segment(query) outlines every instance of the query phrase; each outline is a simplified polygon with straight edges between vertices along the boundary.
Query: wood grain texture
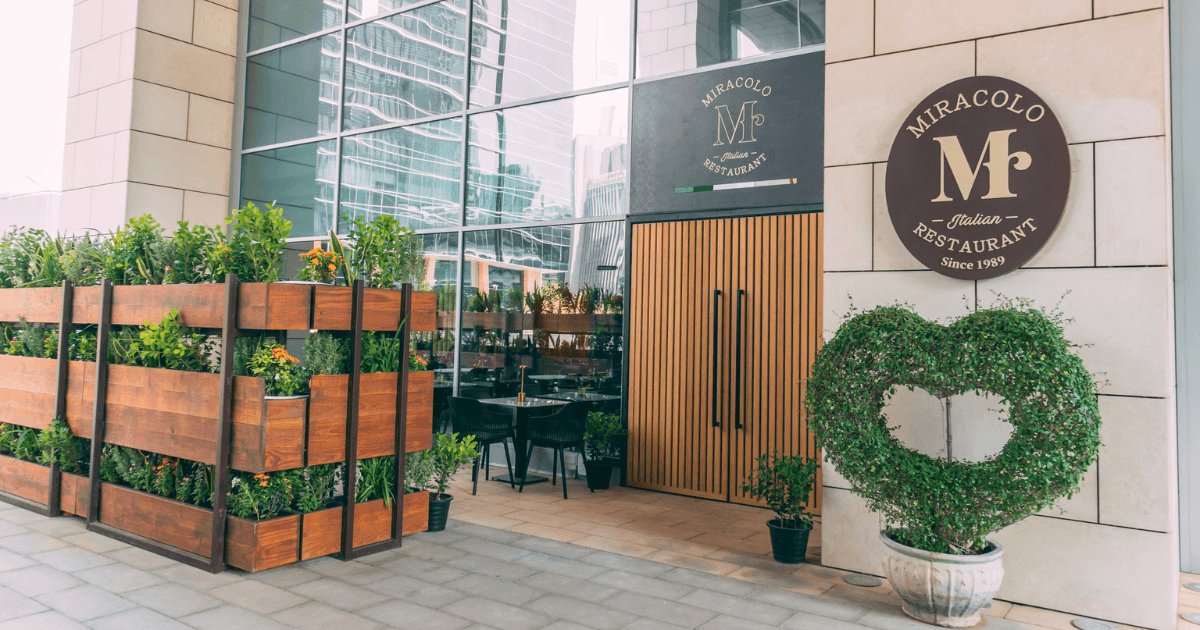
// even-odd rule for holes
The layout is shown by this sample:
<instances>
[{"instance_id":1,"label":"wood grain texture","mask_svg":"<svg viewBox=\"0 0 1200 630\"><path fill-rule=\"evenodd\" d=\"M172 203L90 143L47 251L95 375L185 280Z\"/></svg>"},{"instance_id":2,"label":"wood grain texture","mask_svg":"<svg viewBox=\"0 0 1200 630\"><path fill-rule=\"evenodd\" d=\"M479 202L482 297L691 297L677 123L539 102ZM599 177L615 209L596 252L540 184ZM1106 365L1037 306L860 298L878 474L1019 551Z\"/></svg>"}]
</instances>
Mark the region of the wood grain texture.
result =
<instances>
[{"instance_id":1,"label":"wood grain texture","mask_svg":"<svg viewBox=\"0 0 1200 630\"><path fill-rule=\"evenodd\" d=\"M301 559L303 561L341 552L342 507L334 507L302 515L302 532Z\"/></svg>"},{"instance_id":2,"label":"wood grain texture","mask_svg":"<svg viewBox=\"0 0 1200 630\"><path fill-rule=\"evenodd\" d=\"M69 426L73 435L91 440L95 393L96 364L92 362L78 361L70 361L68 369L67 396L66 401L66 413Z\"/></svg>"},{"instance_id":3,"label":"wood grain texture","mask_svg":"<svg viewBox=\"0 0 1200 630\"><path fill-rule=\"evenodd\" d=\"M224 306L224 284L113 286L112 325L142 325L146 320L156 324L172 309L178 309L181 322L186 326L202 328L221 328ZM75 323L98 324L101 294L98 286L76 289L73 304L73 319Z\"/></svg>"},{"instance_id":4,"label":"wood grain texture","mask_svg":"<svg viewBox=\"0 0 1200 630\"><path fill-rule=\"evenodd\" d=\"M392 509L381 499L357 504L354 511L354 537L353 546L357 548L390 539L393 515Z\"/></svg>"},{"instance_id":5,"label":"wood grain texture","mask_svg":"<svg viewBox=\"0 0 1200 630\"><path fill-rule=\"evenodd\" d=\"M28 288L0 289L0 321L16 323L22 319L30 323L59 323L62 315L63 289L56 287Z\"/></svg>"},{"instance_id":6,"label":"wood grain texture","mask_svg":"<svg viewBox=\"0 0 1200 630\"><path fill-rule=\"evenodd\" d=\"M107 388L105 442L209 464L215 463L219 403L220 375L118 365L109 365Z\"/></svg>"},{"instance_id":7,"label":"wood grain texture","mask_svg":"<svg viewBox=\"0 0 1200 630\"><path fill-rule=\"evenodd\" d=\"M307 399L292 399L288 400L268 399L264 398L265 384L262 378L236 377L235 383L230 466L236 470L256 473L295 469L303 466Z\"/></svg>"},{"instance_id":8,"label":"wood grain texture","mask_svg":"<svg viewBox=\"0 0 1200 630\"><path fill-rule=\"evenodd\" d=\"M438 326L437 317L437 294L433 292L425 292L413 291L412 300L410 329L414 332L435 332Z\"/></svg>"},{"instance_id":9,"label":"wood grain texture","mask_svg":"<svg viewBox=\"0 0 1200 630\"><path fill-rule=\"evenodd\" d=\"M823 216L819 213L634 225L631 268L628 483L638 487L755 505L740 489L758 455L775 451L820 457L808 428L803 402L807 378L821 341L821 258ZM743 289L740 399L736 400L737 295ZM819 487L810 505L819 515ZM722 292L714 310L713 290ZM713 327L719 330L719 341L713 345ZM742 428L734 426L739 410Z\"/></svg>"},{"instance_id":10,"label":"wood grain texture","mask_svg":"<svg viewBox=\"0 0 1200 630\"><path fill-rule=\"evenodd\" d=\"M0 422L44 430L54 418L57 383L57 360L0 355L0 374L5 375L0 381Z\"/></svg>"},{"instance_id":11,"label":"wood grain texture","mask_svg":"<svg viewBox=\"0 0 1200 630\"><path fill-rule=\"evenodd\" d=\"M15 459L7 456L0 456L0 491L44 505L50 502L50 490L51 472L50 467Z\"/></svg>"},{"instance_id":12,"label":"wood grain texture","mask_svg":"<svg viewBox=\"0 0 1200 630\"><path fill-rule=\"evenodd\" d=\"M348 380L347 375L318 375L310 381L310 398L307 437L307 466L344 461ZM367 458L393 454L395 449L395 398L398 374L394 373L375 373L361 375L360 386L358 458ZM406 424L408 453L430 448L432 442L433 371L409 373L409 393Z\"/></svg>"},{"instance_id":13,"label":"wood grain texture","mask_svg":"<svg viewBox=\"0 0 1200 630\"><path fill-rule=\"evenodd\" d=\"M63 472L61 476L60 506L63 513L82 517L86 517L90 485L87 477Z\"/></svg>"},{"instance_id":14,"label":"wood grain texture","mask_svg":"<svg viewBox=\"0 0 1200 630\"><path fill-rule=\"evenodd\" d=\"M239 328L250 330L308 330L311 326L311 308L314 285L282 283L241 283L238 288L239 292L237 324Z\"/></svg>"},{"instance_id":15,"label":"wood grain texture","mask_svg":"<svg viewBox=\"0 0 1200 630\"><path fill-rule=\"evenodd\" d=\"M297 562L299 554L301 517L298 513L263 521L255 521L229 516L226 529L226 562L231 566L250 572L256 572Z\"/></svg>"},{"instance_id":16,"label":"wood grain texture","mask_svg":"<svg viewBox=\"0 0 1200 630\"><path fill-rule=\"evenodd\" d=\"M101 523L204 557L210 557L212 535L212 511L112 484L104 483L101 487L101 502L99 518Z\"/></svg>"},{"instance_id":17,"label":"wood grain texture","mask_svg":"<svg viewBox=\"0 0 1200 630\"><path fill-rule=\"evenodd\" d=\"M350 330L350 318L352 291L351 287L332 287L319 285L315 287L313 314L313 328L321 330ZM401 320L402 300L402 291L387 289L369 289L364 290L363 323L364 330L377 331L396 331ZM422 329L433 330L433 316L436 306L436 295L430 305L429 298L421 298L425 303L420 314ZM414 318L418 317L418 313L414 313Z\"/></svg>"},{"instance_id":18,"label":"wood grain texture","mask_svg":"<svg viewBox=\"0 0 1200 630\"><path fill-rule=\"evenodd\" d=\"M418 492L405 494L403 499L404 515L402 536L405 536L428 530L429 504L429 491Z\"/></svg>"},{"instance_id":19,"label":"wood grain texture","mask_svg":"<svg viewBox=\"0 0 1200 630\"><path fill-rule=\"evenodd\" d=\"M301 561L341 552L342 507L335 507L303 515ZM355 505L355 548L390 538L392 512L381 500ZM404 536L428 530L429 493L423 491L404 495ZM367 535L362 533L364 527L368 529Z\"/></svg>"}]
</instances>

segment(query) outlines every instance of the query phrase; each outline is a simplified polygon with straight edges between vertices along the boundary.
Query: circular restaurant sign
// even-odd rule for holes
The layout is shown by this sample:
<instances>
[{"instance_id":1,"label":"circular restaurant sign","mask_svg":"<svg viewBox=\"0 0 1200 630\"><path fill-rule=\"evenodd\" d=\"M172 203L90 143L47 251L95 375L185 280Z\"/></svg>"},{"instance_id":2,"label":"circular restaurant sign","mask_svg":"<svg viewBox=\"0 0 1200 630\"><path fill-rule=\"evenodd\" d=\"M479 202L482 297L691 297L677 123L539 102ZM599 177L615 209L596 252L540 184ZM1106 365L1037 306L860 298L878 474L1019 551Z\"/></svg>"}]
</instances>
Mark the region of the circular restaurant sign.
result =
<instances>
[{"instance_id":1,"label":"circular restaurant sign","mask_svg":"<svg viewBox=\"0 0 1200 630\"><path fill-rule=\"evenodd\" d=\"M984 76L961 79L941 87L922 101L902 123L887 162L886 195L890 218L900 239L911 254L929 268L951 277L972 280L990 278L1012 271L1031 259L1047 241L1062 217L1069 188L1070 166L1068 147L1061 125L1044 100L1027 88L1006 78Z\"/></svg>"}]
</instances>

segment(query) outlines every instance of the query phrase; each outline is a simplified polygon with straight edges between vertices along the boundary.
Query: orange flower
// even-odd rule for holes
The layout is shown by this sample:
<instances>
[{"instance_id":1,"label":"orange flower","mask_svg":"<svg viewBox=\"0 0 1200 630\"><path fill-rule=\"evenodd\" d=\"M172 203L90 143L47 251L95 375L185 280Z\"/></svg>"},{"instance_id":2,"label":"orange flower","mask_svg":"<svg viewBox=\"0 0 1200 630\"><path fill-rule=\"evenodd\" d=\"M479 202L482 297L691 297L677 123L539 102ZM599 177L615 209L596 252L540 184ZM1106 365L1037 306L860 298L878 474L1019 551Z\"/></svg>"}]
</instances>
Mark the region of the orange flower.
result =
<instances>
[{"instance_id":1,"label":"orange flower","mask_svg":"<svg viewBox=\"0 0 1200 630\"><path fill-rule=\"evenodd\" d=\"M336 271L337 267L334 263L330 263L327 267L330 272L332 272Z\"/></svg>"}]
</instances>

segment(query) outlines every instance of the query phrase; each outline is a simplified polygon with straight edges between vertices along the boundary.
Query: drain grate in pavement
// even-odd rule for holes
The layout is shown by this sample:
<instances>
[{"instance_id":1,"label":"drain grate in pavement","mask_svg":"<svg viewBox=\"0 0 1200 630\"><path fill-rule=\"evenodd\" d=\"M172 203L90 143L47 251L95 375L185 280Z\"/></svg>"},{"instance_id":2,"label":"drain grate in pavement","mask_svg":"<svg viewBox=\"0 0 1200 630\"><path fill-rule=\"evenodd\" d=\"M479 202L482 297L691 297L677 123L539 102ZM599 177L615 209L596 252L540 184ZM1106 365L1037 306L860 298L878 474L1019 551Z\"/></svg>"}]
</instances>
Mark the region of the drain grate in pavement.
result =
<instances>
[{"instance_id":1,"label":"drain grate in pavement","mask_svg":"<svg viewBox=\"0 0 1200 630\"><path fill-rule=\"evenodd\" d=\"M878 578L873 576L858 574L849 574L842 577L846 583L856 586L865 587L876 587L882 585L882 581Z\"/></svg>"},{"instance_id":2,"label":"drain grate in pavement","mask_svg":"<svg viewBox=\"0 0 1200 630\"><path fill-rule=\"evenodd\" d=\"M1074 619L1071 625L1080 630L1118 630L1115 626L1107 622L1093 619Z\"/></svg>"}]
</instances>

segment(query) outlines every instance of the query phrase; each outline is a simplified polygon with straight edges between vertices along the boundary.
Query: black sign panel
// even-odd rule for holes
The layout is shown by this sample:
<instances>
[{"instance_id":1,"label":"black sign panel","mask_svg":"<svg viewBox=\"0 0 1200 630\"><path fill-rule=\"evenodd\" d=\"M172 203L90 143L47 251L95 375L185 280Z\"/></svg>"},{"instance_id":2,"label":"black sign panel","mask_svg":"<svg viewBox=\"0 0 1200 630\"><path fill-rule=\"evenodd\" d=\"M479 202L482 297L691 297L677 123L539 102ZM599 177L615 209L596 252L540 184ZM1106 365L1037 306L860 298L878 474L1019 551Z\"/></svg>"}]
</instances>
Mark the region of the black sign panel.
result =
<instances>
[{"instance_id":1,"label":"black sign panel","mask_svg":"<svg viewBox=\"0 0 1200 630\"><path fill-rule=\"evenodd\" d=\"M1039 251L1055 230L1063 214L1070 182L1070 161L1067 143L1060 123L1045 101L1025 86L1001 77L981 76L961 79L939 88L921 102L902 123L889 154L885 191L892 223L906 249L925 266L953 278L976 280L998 276L1020 267Z\"/></svg>"},{"instance_id":2,"label":"black sign panel","mask_svg":"<svg viewBox=\"0 0 1200 630\"><path fill-rule=\"evenodd\" d=\"M819 52L638 84L634 86L631 191L631 213L639 214L822 203L823 189L823 150L824 52Z\"/></svg>"}]
</instances>

